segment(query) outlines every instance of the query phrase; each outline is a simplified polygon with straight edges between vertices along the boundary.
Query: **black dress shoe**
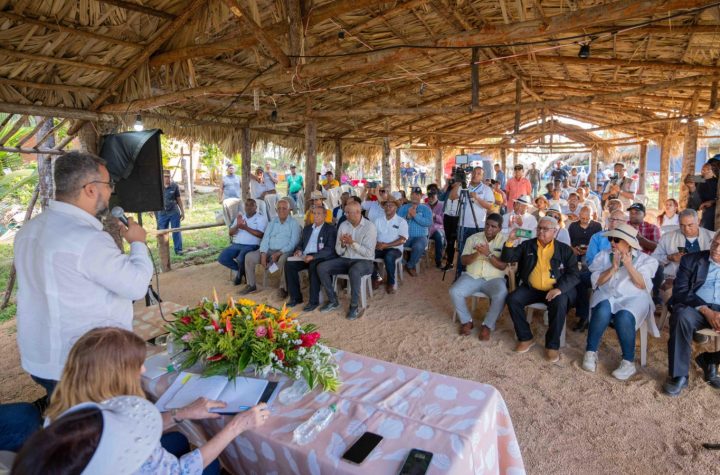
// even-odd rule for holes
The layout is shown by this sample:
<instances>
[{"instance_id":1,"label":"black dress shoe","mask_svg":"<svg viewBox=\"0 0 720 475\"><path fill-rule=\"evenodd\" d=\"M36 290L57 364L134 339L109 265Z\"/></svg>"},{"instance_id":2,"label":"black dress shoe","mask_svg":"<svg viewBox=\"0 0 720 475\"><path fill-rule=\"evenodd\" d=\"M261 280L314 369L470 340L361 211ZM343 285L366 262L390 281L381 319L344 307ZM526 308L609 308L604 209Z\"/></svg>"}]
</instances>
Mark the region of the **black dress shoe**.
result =
<instances>
[{"instance_id":1,"label":"black dress shoe","mask_svg":"<svg viewBox=\"0 0 720 475\"><path fill-rule=\"evenodd\" d=\"M357 307L350 307L350 308L346 317L349 320L354 320L361 317L364 313L364 309L362 309L362 310Z\"/></svg>"},{"instance_id":2,"label":"black dress shoe","mask_svg":"<svg viewBox=\"0 0 720 475\"><path fill-rule=\"evenodd\" d=\"M717 365L709 361L708 362L707 353L702 353L697 356L695 360L698 365L703 371L703 380L706 382L712 387L716 389L720 389L720 378L717 373Z\"/></svg>"},{"instance_id":3,"label":"black dress shoe","mask_svg":"<svg viewBox=\"0 0 720 475\"><path fill-rule=\"evenodd\" d=\"M587 319L580 319L573 328L572 330L575 332L583 332L587 330L589 324Z\"/></svg>"},{"instance_id":4,"label":"black dress shoe","mask_svg":"<svg viewBox=\"0 0 720 475\"><path fill-rule=\"evenodd\" d=\"M236 285L240 285L243 277L243 275L239 273L236 273L236 274L233 281L233 285L238 286Z\"/></svg>"},{"instance_id":5,"label":"black dress shoe","mask_svg":"<svg viewBox=\"0 0 720 475\"><path fill-rule=\"evenodd\" d=\"M318 308L319 305L318 304L314 304L310 303L305 306L304 306L302 310L305 312L309 312L313 311Z\"/></svg>"},{"instance_id":6,"label":"black dress shoe","mask_svg":"<svg viewBox=\"0 0 720 475\"><path fill-rule=\"evenodd\" d=\"M304 302L301 300L291 300L286 303L286 307L291 308Z\"/></svg>"},{"instance_id":7,"label":"black dress shoe","mask_svg":"<svg viewBox=\"0 0 720 475\"><path fill-rule=\"evenodd\" d=\"M320 312L322 313L326 313L334 310L340 307L340 303L336 300L334 301L330 301L320 308Z\"/></svg>"},{"instance_id":8,"label":"black dress shoe","mask_svg":"<svg viewBox=\"0 0 720 475\"><path fill-rule=\"evenodd\" d=\"M684 376L672 378L663 384L663 389L664 393L670 396L676 397L680 395L683 389L688 386L688 378Z\"/></svg>"},{"instance_id":9,"label":"black dress shoe","mask_svg":"<svg viewBox=\"0 0 720 475\"><path fill-rule=\"evenodd\" d=\"M446 264L446 265L442 267L443 272L444 271L447 271L453 269L453 264Z\"/></svg>"}]
</instances>

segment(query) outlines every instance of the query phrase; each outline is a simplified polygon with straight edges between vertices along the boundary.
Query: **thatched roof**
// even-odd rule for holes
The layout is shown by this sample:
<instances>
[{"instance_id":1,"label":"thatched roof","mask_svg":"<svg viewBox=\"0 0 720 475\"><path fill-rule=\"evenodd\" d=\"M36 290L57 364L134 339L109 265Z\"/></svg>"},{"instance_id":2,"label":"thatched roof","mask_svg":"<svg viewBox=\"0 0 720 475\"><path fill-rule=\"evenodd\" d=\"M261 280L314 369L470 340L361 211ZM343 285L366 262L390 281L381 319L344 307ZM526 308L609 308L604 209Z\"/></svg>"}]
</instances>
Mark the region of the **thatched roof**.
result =
<instances>
[{"instance_id":1,"label":"thatched roof","mask_svg":"<svg viewBox=\"0 0 720 475\"><path fill-rule=\"evenodd\" d=\"M0 112L69 116L72 120L103 118L130 125L139 112L148 126L157 126L178 137L217 143L227 152L241 149L240 128L250 127L253 141L272 141L303 152L306 121L317 121L319 150L331 153L341 139L346 156L381 153L384 136L394 148L420 142L431 148L475 147L482 142L510 146L510 135L529 123L543 124L515 135L519 143L539 142L551 128L589 147L609 147L600 129L614 132L626 142L655 139L670 133L684 133L680 118L716 118L720 33L720 10L712 0L416 0L394 1L352 0L46 0L0 0ZM569 128L552 119L561 116L596 125L592 132ZM590 42L590 58L578 58L579 45ZM82 110L104 115L79 114Z\"/></svg>"}]
</instances>

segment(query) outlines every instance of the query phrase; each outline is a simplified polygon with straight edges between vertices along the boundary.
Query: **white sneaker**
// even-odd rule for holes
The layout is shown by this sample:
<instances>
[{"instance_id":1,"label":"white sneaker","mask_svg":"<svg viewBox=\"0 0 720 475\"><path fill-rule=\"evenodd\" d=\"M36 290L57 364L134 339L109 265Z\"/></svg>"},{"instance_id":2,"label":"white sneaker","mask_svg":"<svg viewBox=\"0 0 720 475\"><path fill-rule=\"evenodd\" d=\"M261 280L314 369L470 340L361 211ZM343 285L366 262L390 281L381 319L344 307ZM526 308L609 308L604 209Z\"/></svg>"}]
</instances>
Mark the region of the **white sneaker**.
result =
<instances>
[{"instance_id":1,"label":"white sneaker","mask_svg":"<svg viewBox=\"0 0 720 475\"><path fill-rule=\"evenodd\" d=\"M636 373L636 367L634 363L626 360L622 360L620 366L616 370L612 372L612 375L619 380L626 380L632 376Z\"/></svg>"},{"instance_id":2,"label":"white sneaker","mask_svg":"<svg viewBox=\"0 0 720 475\"><path fill-rule=\"evenodd\" d=\"M586 351L583 360L582 367L585 371L592 372L596 372L597 358L597 352L590 351Z\"/></svg>"}]
</instances>

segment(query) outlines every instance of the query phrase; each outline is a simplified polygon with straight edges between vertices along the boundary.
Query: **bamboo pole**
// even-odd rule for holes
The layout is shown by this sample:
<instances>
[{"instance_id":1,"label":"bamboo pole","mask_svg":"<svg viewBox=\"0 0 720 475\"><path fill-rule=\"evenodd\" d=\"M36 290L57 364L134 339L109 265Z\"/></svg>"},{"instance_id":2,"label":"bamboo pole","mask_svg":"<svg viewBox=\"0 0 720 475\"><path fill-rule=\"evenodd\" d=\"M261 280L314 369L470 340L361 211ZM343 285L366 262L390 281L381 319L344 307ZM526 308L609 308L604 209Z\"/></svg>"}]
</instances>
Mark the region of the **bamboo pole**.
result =
<instances>
[{"instance_id":1,"label":"bamboo pole","mask_svg":"<svg viewBox=\"0 0 720 475\"><path fill-rule=\"evenodd\" d=\"M252 152L252 144L250 136L250 130L248 127L244 127L241 132L242 141L241 164L241 174L242 196L244 201L251 197L250 192L250 183Z\"/></svg>"},{"instance_id":2,"label":"bamboo pole","mask_svg":"<svg viewBox=\"0 0 720 475\"><path fill-rule=\"evenodd\" d=\"M639 175L638 194L645 195L646 193L646 185L647 163L647 142L643 142L639 144Z\"/></svg>"},{"instance_id":3,"label":"bamboo pole","mask_svg":"<svg viewBox=\"0 0 720 475\"><path fill-rule=\"evenodd\" d=\"M694 174L697 151L698 133L699 128L696 121L689 121L687 124L687 131L683 145L683 154L681 178L681 185L685 176ZM681 210L687 207L688 196L689 198L687 187L680 185L679 204Z\"/></svg>"},{"instance_id":4,"label":"bamboo pole","mask_svg":"<svg viewBox=\"0 0 720 475\"><path fill-rule=\"evenodd\" d=\"M306 184L305 195L305 202L307 207L311 202L310 196L312 192L315 191L318 184L317 179L317 123L311 120L305 123L305 151L306 155L305 170L305 180Z\"/></svg>"},{"instance_id":5,"label":"bamboo pole","mask_svg":"<svg viewBox=\"0 0 720 475\"><path fill-rule=\"evenodd\" d=\"M166 229L158 230L152 230L148 233L158 236L165 235L175 232L182 232L195 230L204 229L215 227L225 226L225 223L204 223L206 224L201 224L185 226L177 228Z\"/></svg>"}]
</instances>

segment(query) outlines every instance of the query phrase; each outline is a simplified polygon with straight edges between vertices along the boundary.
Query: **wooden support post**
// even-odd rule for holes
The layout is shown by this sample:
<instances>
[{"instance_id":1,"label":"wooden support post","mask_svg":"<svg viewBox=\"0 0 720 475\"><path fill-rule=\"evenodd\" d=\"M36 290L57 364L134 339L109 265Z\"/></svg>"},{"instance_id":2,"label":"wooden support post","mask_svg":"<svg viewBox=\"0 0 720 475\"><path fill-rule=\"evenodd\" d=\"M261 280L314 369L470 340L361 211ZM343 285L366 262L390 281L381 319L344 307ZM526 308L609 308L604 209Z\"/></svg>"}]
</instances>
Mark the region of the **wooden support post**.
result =
<instances>
[{"instance_id":1,"label":"wooden support post","mask_svg":"<svg viewBox=\"0 0 720 475\"><path fill-rule=\"evenodd\" d=\"M390 141L389 137L384 137L383 139L382 160L381 164L382 178L382 182L384 187L388 189L391 188L391 176L390 155L391 151L390 146Z\"/></svg>"},{"instance_id":2,"label":"wooden support post","mask_svg":"<svg viewBox=\"0 0 720 475\"><path fill-rule=\"evenodd\" d=\"M682 186L683 180L685 176L694 174L697 149L698 131L699 127L696 121L690 120L687 125L687 131L684 142L683 151L682 170L680 174L680 184L679 205L682 210L687 206L688 194L686 186Z\"/></svg>"},{"instance_id":3,"label":"wooden support post","mask_svg":"<svg viewBox=\"0 0 720 475\"><path fill-rule=\"evenodd\" d=\"M439 186L437 187L442 187L442 180L444 168L443 167L443 151L440 147L436 149L435 162L435 183Z\"/></svg>"},{"instance_id":4,"label":"wooden support post","mask_svg":"<svg viewBox=\"0 0 720 475\"><path fill-rule=\"evenodd\" d=\"M471 71L471 108L479 106L479 69L478 65L479 55L479 48L472 48Z\"/></svg>"},{"instance_id":5,"label":"wooden support post","mask_svg":"<svg viewBox=\"0 0 720 475\"><path fill-rule=\"evenodd\" d=\"M590 186L591 191L596 191L596 184L597 174L595 170L597 166L597 151L594 147L590 153L588 176L588 182Z\"/></svg>"},{"instance_id":6,"label":"wooden support post","mask_svg":"<svg viewBox=\"0 0 720 475\"><path fill-rule=\"evenodd\" d=\"M189 154L188 181L189 185L188 200L188 208L192 209L193 204L194 182L194 174L193 151L194 145L191 141L189 144L190 151L189 149Z\"/></svg>"},{"instance_id":7,"label":"wooden support post","mask_svg":"<svg viewBox=\"0 0 720 475\"><path fill-rule=\"evenodd\" d=\"M513 167L514 167L518 164L519 156L518 158L519 153L517 150L513 150L512 155L513 153ZM504 170L502 171L506 173L506 170Z\"/></svg>"},{"instance_id":8,"label":"wooden support post","mask_svg":"<svg viewBox=\"0 0 720 475\"><path fill-rule=\"evenodd\" d=\"M307 207L311 203L310 196L317 186L317 123L311 120L306 122L305 127L305 151L306 155L305 168L305 202Z\"/></svg>"},{"instance_id":9,"label":"wooden support post","mask_svg":"<svg viewBox=\"0 0 720 475\"><path fill-rule=\"evenodd\" d=\"M49 202L54 196L54 184L52 168L52 155L48 154L38 154L37 159L39 182L40 189L39 198L42 211L48 206ZM52 131L54 127L54 121L52 117L46 120L42 117L36 117L36 121L43 121L42 125L35 135L38 140ZM55 145L55 138L54 134L50 134L46 141L46 147L52 149Z\"/></svg>"},{"instance_id":10,"label":"wooden support post","mask_svg":"<svg viewBox=\"0 0 720 475\"><path fill-rule=\"evenodd\" d=\"M158 250L160 262L160 267L162 272L167 272L171 270L169 241L170 234L164 233L157 235L157 240Z\"/></svg>"},{"instance_id":11,"label":"wooden support post","mask_svg":"<svg viewBox=\"0 0 720 475\"><path fill-rule=\"evenodd\" d=\"M507 149L505 148L501 148L500 151L500 165L503 172L506 170L507 166Z\"/></svg>"},{"instance_id":12,"label":"wooden support post","mask_svg":"<svg viewBox=\"0 0 720 475\"><path fill-rule=\"evenodd\" d=\"M660 161L659 191L658 196L658 208L659 210L668 197L669 171L670 152L671 144L671 137L668 132L662 138L661 142Z\"/></svg>"},{"instance_id":13,"label":"wooden support post","mask_svg":"<svg viewBox=\"0 0 720 475\"><path fill-rule=\"evenodd\" d=\"M515 111L514 124L514 133L516 134L519 132L520 126L521 111L519 107L521 103L522 87L522 83L519 78L516 81L516 88L515 103L519 108Z\"/></svg>"},{"instance_id":14,"label":"wooden support post","mask_svg":"<svg viewBox=\"0 0 720 475\"><path fill-rule=\"evenodd\" d=\"M339 182L343 174L343 158L342 141L339 139L335 139L335 177Z\"/></svg>"},{"instance_id":15,"label":"wooden support post","mask_svg":"<svg viewBox=\"0 0 720 475\"><path fill-rule=\"evenodd\" d=\"M395 190L401 190L401 170L402 166L401 157L401 150L399 149L395 149L394 162L395 175L394 176L394 182L393 180Z\"/></svg>"},{"instance_id":16,"label":"wooden support post","mask_svg":"<svg viewBox=\"0 0 720 475\"><path fill-rule=\"evenodd\" d=\"M242 196L244 201L250 198L250 179L252 165L251 161L252 151L252 146L249 127L243 127L242 130L241 171Z\"/></svg>"},{"instance_id":17,"label":"wooden support post","mask_svg":"<svg viewBox=\"0 0 720 475\"><path fill-rule=\"evenodd\" d=\"M646 184L647 162L647 149L648 151L647 143L641 143L639 146L639 173L638 194L642 195L646 195Z\"/></svg>"}]
</instances>

